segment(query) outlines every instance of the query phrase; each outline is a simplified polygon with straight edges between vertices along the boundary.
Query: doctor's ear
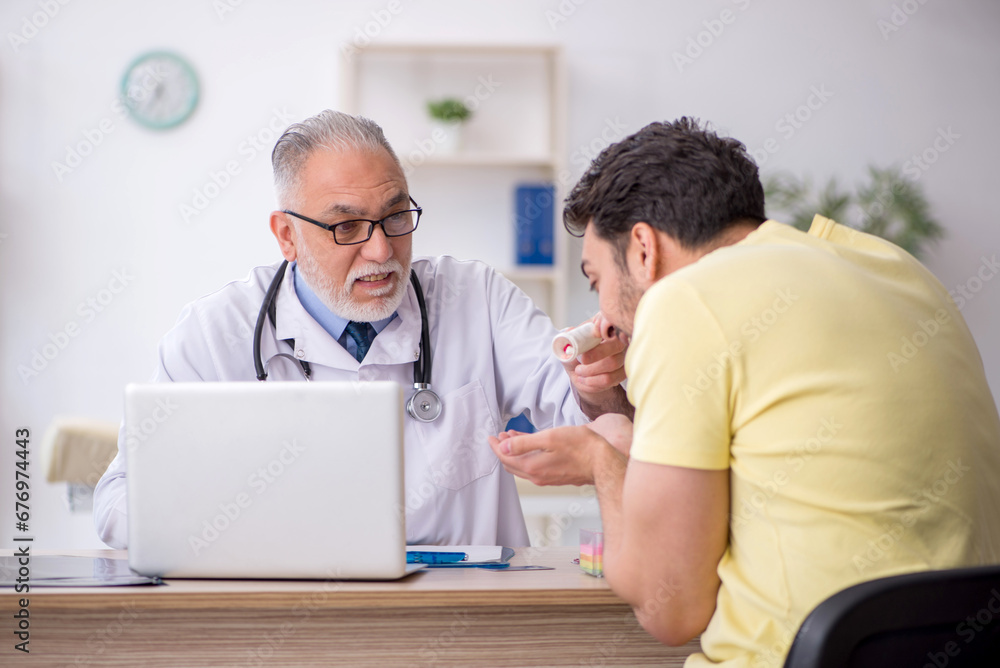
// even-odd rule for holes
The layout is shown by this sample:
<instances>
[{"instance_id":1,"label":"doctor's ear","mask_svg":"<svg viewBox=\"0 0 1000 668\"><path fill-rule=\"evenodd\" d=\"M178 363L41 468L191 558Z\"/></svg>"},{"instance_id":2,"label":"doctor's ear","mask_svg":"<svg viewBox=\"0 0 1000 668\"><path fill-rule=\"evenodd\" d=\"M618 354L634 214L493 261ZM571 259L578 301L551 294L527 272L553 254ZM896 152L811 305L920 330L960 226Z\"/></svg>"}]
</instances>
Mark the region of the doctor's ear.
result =
<instances>
[{"instance_id":1,"label":"doctor's ear","mask_svg":"<svg viewBox=\"0 0 1000 668\"><path fill-rule=\"evenodd\" d=\"M287 261L291 262L296 259L297 253L295 245L296 235L288 215L280 211L272 211L270 218L270 227L272 232L276 238L283 256Z\"/></svg>"}]
</instances>

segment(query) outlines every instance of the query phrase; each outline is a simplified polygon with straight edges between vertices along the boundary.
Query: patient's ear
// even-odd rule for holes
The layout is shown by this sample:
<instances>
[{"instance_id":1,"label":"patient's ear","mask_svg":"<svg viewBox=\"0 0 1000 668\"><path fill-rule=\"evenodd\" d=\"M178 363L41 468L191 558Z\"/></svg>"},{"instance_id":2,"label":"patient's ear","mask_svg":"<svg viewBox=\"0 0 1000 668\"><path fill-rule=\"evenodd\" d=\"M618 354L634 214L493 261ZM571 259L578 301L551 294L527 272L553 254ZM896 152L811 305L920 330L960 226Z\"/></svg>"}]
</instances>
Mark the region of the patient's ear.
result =
<instances>
[{"instance_id":1,"label":"patient's ear","mask_svg":"<svg viewBox=\"0 0 1000 668\"><path fill-rule=\"evenodd\" d=\"M639 222L632 227L627 256L630 268L633 272L633 278L646 288L665 276L698 260L708 250L690 250L681 245L679 241L665 232L659 230L644 222Z\"/></svg>"},{"instance_id":2,"label":"patient's ear","mask_svg":"<svg viewBox=\"0 0 1000 668\"><path fill-rule=\"evenodd\" d=\"M276 238L283 256L287 261L291 262L295 260L297 256L295 244L295 233L288 215L280 211L272 211L270 218L270 227L272 232Z\"/></svg>"},{"instance_id":3,"label":"patient's ear","mask_svg":"<svg viewBox=\"0 0 1000 668\"><path fill-rule=\"evenodd\" d=\"M648 287L661 277L660 269L664 259L664 249L658 232L646 222L638 222L631 228L628 247L626 252L627 264L634 280L644 287Z\"/></svg>"}]
</instances>

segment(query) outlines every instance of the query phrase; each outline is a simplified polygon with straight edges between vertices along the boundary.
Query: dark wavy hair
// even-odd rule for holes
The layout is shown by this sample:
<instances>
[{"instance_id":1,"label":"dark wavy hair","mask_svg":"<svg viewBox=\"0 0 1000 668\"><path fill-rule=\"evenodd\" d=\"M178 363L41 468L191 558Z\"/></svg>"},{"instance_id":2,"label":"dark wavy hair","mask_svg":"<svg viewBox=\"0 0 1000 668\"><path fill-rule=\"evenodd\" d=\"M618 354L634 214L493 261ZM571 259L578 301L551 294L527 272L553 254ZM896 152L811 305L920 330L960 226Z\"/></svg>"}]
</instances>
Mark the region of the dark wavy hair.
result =
<instances>
[{"instance_id":1,"label":"dark wavy hair","mask_svg":"<svg viewBox=\"0 0 1000 668\"><path fill-rule=\"evenodd\" d=\"M695 249L708 245L729 227L738 222L764 222L764 194L757 167L741 142L731 138L721 138L714 132L702 127L697 119L683 117L671 123L653 123L601 152L568 196L564 208L564 225L571 234L581 236L589 223L598 236L615 244L622 263L630 229L641 220L669 235L686 248Z\"/></svg>"}]
</instances>

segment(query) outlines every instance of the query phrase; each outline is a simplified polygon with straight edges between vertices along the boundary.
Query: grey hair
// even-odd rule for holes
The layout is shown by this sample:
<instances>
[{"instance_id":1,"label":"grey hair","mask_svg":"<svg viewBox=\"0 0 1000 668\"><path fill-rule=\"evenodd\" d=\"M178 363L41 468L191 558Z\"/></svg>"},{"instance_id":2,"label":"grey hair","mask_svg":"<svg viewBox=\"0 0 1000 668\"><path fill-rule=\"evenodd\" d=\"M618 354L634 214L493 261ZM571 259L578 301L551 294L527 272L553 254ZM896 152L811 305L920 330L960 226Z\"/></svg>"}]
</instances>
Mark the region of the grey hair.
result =
<instances>
[{"instance_id":1,"label":"grey hair","mask_svg":"<svg viewBox=\"0 0 1000 668\"><path fill-rule=\"evenodd\" d=\"M275 187L279 203L282 208L293 208L298 190L300 172L307 159L315 150L323 149L335 152L364 151L376 152L384 149L399 167L400 162L379 125L370 119L327 109L299 123L290 125L277 142L272 153L272 163Z\"/></svg>"}]
</instances>

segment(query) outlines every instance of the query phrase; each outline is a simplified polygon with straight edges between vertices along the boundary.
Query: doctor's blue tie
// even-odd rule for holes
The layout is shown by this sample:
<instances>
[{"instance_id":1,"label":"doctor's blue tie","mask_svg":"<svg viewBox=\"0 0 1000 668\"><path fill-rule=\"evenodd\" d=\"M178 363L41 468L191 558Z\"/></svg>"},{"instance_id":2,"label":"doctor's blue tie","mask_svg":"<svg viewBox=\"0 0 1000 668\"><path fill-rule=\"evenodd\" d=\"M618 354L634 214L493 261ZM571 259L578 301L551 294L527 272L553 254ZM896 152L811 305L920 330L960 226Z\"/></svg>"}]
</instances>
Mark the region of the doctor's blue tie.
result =
<instances>
[{"instance_id":1,"label":"doctor's blue tie","mask_svg":"<svg viewBox=\"0 0 1000 668\"><path fill-rule=\"evenodd\" d=\"M354 341L357 347L355 355L356 359L361 363L370 348L372 337L372 329L368 323L350 321L345 330Z\"/></svg>"}]
</instances>

